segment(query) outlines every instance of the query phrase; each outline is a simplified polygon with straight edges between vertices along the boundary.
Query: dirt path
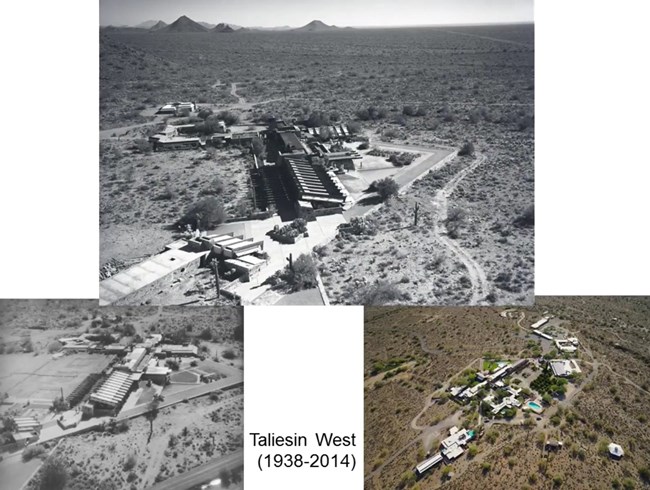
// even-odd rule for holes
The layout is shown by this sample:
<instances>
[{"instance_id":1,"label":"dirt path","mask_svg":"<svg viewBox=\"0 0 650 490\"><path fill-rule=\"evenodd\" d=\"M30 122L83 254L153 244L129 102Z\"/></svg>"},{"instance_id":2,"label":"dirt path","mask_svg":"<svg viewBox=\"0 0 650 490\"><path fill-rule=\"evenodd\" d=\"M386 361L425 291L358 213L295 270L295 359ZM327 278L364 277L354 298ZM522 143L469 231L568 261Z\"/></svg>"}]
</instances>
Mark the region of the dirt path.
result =
<instances>
[{"instance_id":1,"label":"dirt path","mask_svg":"<svg viewBox=\"0 0 650 490\"><path fill-rule=\"evenodd\" d=\"M238 83L235 82L231 83L231 89L230 94L238 99L238 104L245 105L247 104L245 98L237 94L237 84Z\"/></svg>"},{"instance_id":2,"label":"dirt path","mask_svg":"<svg viewBox=\"0 0 650 490\"><path fill-rule=\"evenodd\" d=\"M444 30L444 32L455 34L482 39L489 40L502 43L515 45L531 49L535 49L533 45L528 44L515 41L492 37L479 35L456 31L450 30Z\"/></svg>"},{"instance_id":3,"label":"dirt path","mask_svg":"<svg viewBox=\"0 0 650 490\"><path fill-rule=\"evenodd\" d=\"M485 161L485 156L478 153L476 159L469 165L460 171L441 189L437 193L433 201L433 205L439 209L435 219L434 228L434 233L439 240L450 249L453 253L465 266L468 272L471 283L471 298L469 304L474 305L481 304L489 293L490 288L485 271L480 264L473 259L470 254L461 247L447 235L444 224L447 219L448 213L448 198L453 192L461 181L476 168Z\"/></svg>"}]
</instances>

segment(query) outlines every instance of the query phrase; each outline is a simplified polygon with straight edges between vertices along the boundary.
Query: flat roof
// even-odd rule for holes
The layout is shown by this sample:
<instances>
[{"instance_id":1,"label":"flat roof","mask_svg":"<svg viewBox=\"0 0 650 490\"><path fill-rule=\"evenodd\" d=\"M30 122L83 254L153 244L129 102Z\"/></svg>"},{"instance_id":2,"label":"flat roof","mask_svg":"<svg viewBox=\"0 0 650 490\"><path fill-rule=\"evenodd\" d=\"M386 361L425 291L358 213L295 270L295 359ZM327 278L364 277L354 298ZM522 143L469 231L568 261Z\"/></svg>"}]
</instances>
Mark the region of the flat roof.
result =
<instances>
[{"instance_id":1,"label":"flat roof","mask_svg":"<svg viewBox=\"0 0 650 490\"><path fill-rule=\"evenodd\" d=\"M451 460L458 458L459 456L463 454L464 450L460 445L456 444L455 444L444 450L443 449L442 453L446 457Z\"/></svg>"},{"instance_id":2,"label":"flat roof","mask_svg":"<svg viewBox=\"0 0 650 490\"><path fill-rule=\"evenodd\" d=\"M100 282L100 289L99 293L100 305L110 304L156 281L177 270L182 268L208 254L208 251L192 252L174 248L165 251L114 275Z\"/></svg>"},{"instance_id":3,"label":"flat roof","mask_svg":"<svg viewBox=\"0 0 650 490\"><path fill-rule=\"evenodd\" d=\"M435 465L441 462L444 459L440 453L436 453L435 455L423 461L416 466L417 473L422 473L426 471Z\"/></svg>"},{"instance_id":4,"label":"flat roof","mask_svg":"<svg viewBox=\"0 0 650 490\"><path fill-rule=\"evenodd\" d=\"M133 382L129 373L127 373L120 371L114 371L98 390L90 395L90 400L114 407L119 405L127 396Z\"/></svg>"}]
</instances>

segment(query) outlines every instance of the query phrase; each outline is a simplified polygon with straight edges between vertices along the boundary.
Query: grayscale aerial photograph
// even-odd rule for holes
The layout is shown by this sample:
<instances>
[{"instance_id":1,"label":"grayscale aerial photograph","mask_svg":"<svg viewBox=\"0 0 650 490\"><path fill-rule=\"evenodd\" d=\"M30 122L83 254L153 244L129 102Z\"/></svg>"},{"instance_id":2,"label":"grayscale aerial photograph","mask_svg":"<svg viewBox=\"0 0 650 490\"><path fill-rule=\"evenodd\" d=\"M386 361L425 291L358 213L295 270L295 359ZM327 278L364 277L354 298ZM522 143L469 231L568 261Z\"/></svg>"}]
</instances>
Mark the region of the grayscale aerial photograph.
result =
<instances>
[{"instance_id":1,"label":"grayscale aerial photograph","mask_svg":"<svg viewBox=\"0 0 650 490\"><path fill-rule=\"evenodd\" d=\"M650 297L566 297L537 297L535 307L372 307L365 310L365 350L364 383L365 411L365 490L498 489L642 489L650 486L650 434L647 416L650 396Z\"/></svg>"},{"instance_id":2,"label":"grayscale aerial photograph","mask_svg":"<svg viewBox=\"0 0 650 490\"><path fill-rule=\"evenodd\" d=\"M99 305L479 305L532 304L534 285L534 29L532 0L406 0L402 2L334 0L324 3L248 0L233 2L211 1L100 0L99 39L100 85L100 232Z\"/></svg>"},{"instance_id":3,"label":"grayscale aerial photograph","mask_svg":"<svg viewBox=\"0 0 650 490\"><path fill-rule=\"evenodd\" d=\"M226 488L236 490L243 489L243 308L191 308L168 306L112 306L99 308L96 300L0 300L0 414L2 421L0 436L0 489L5 490L202 490Z\"/></svg>"}]
</instances>

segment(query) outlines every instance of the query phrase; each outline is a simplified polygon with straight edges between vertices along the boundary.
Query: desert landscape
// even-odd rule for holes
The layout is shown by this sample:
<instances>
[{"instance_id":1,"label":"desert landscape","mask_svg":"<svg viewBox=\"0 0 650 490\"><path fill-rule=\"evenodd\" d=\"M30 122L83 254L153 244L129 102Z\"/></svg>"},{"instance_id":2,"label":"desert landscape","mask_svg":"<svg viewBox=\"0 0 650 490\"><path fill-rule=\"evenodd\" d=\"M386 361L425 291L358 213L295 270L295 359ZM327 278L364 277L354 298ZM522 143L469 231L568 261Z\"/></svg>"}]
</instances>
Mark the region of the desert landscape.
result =
<instances>
[{"instance_id":1,"label":"desert landscape","mask_svg":"<svg viewBox=\"0 0 650 490\"><path fill-rule=\"evenodd\" d=\"M533 296L534 180L534 30L533 24L459 27L341 28L316 20L299 28L270 30L223 25L207 26L184 15L172 23L137 27L103 27L100 31L100 280L106 282L105 303L146 304L531 304ZM128 269L168 249L175 240L191 238L186 225L199 229L212 242L225 235L260 245L246 265L216 255L217 271L211 270L209 254L198 269L174 271L174 278L152 284L147 294L120 293L120 285L140 284L141 271L131 274ZM319 174L296 176L297 196L282 166L295 170L293 161L307 162ZM272 231L293 225L289 243L273 241ZM295 271L287 258L306 256ZM188 148L158 151L167 142ZM192 132L165 139L169 131Z\"/></svg>"},{"instance_id":2,"label":"desert landscape","mask_svg":"<svg viewBox=\"0 0 650 490\"><path fill-rule=\"evenodd\" d=\"M243 312L240 308L126 307L98 308L96 300L2 300L0 306L0 408L2 419L0 473L5 489L53 490L94 488L113 489L243 488Z\"/></svg>"},{"instance_id":3,"label":"desert landscape","mask_svg":"<svg viewBox=\"0 0 650 490\"><path fill-rule=\"evenodd\" d=\"M365 348L365 485L366 489L447 488L643 488L650 483L646 407L649 401L648 370L649 299L644 297L538 297L533 308L415 308L379 307L366 309Z\"/></svg>"}]
</instances>

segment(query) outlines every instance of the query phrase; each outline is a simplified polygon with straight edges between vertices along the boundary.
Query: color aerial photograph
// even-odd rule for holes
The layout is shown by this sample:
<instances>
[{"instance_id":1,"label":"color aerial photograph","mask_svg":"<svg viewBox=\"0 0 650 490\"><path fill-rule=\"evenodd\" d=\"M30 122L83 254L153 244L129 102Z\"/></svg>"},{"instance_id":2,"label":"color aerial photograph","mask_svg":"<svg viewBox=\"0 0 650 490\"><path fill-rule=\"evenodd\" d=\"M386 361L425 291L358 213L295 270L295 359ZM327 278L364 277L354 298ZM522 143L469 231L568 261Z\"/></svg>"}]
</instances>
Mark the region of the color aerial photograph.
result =
<instances>
[{"instance_id":1,"label":"color aerial photograph","mask_svg":"<svg viewBox=\"0 0 650 490\"><path fill-rule=\"evenodd\" d=\"M101 305L531 305L534 297L534 78L535 36L532 0L405 0L398 5L388 0L305 2L295 0L243 1L100 0L99 53L100 85L100 217L99 299Z\"/></svg>"},{"instance_id":2,"label":"color aerial photograph","mask_svg":"<svg viewBox=\"0 0 650 490\"><path fill-rule=\"evenodd\" d=\"M534 489L643 489L650 484L650 437L647 408L650 402L650 297L566 297L537 297L535 307L370 307L365 310L365 366L364 370L365 424L365 488L369 490L501 488Z\"/></svg>"},{"instance_id":3,"label":"color aerial photograph","mask_svg":"<svg viewBox=\"0 0 650 490\"><path fill-rule=\"evenodd\" d=\"M0 487L4 490L201 490L227 488L237 490L243 489L243 308L130 307L122 306L99 308L96 300L0 300Z\"/></svg>"}]
</instances>

